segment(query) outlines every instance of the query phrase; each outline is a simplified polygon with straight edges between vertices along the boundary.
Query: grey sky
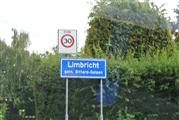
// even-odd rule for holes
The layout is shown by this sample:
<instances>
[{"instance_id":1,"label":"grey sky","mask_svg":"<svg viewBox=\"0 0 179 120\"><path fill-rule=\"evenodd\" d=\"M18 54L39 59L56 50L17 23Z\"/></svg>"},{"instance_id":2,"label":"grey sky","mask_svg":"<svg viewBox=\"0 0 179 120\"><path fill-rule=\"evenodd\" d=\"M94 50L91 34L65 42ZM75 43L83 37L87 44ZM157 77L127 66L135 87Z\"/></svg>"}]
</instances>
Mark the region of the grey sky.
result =
<instances>
[{"instance_id":1,"label":"grey sky","mask_svg":"<svg viewBox=\"0 0 179 120\"><path fill-rule=\"evenodd\" d=\"M30 45L29 50L36 52L43 52L51 50L51 48L57 45L57 29L77 29L78 31L78 46L81 47L85 44L86 31L88 27L88 16L92 6L89 2L91 0L0 0L0 38L4 40L10 45L12 33L11 28L15 28L19 31L24 31L28 33L29 33L30 38L31 42L31 47ZM161 5L162 3L166 3L165 7L167 11L172 18L174 18L174 16L173 9L177 7L176 6L178 1L176 0L162 0L153 0L157 5Z\"/></svg>"}]
</instances>

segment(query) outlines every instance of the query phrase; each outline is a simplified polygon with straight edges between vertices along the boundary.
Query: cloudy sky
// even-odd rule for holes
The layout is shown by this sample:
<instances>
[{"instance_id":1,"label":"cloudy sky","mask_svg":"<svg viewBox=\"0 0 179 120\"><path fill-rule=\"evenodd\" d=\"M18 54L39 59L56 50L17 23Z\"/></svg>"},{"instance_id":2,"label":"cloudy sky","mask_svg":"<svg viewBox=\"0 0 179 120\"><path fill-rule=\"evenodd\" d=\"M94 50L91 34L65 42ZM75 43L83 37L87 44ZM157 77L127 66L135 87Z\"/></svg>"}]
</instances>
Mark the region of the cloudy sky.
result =
<instances>
[{"instance_id":1,"label":"cloudy sky","mask_svg":"<svg viewBox=\"0 0 179 120\"><path fill-rule=\"evenodd\" d=\"M78 33L78 46L81 47L84 45L86 35L86 31L88 27L88 16L92 6L91 3L92 0L0 0L0 38L10 45L11 41L12 32L12 28L16 28L19 31L24 31L28 33L29 33L31 44L29 48L30 51L32 51L40 53L51 50L51 48L57 45L57 29L77 29ZM179 0L152 0L158 5L160 5L164 3L167 10L167 11L172 18L174 18L174 16L173 9L177 7L176 6L179 1Z\"/></svg>"}]
</instances>

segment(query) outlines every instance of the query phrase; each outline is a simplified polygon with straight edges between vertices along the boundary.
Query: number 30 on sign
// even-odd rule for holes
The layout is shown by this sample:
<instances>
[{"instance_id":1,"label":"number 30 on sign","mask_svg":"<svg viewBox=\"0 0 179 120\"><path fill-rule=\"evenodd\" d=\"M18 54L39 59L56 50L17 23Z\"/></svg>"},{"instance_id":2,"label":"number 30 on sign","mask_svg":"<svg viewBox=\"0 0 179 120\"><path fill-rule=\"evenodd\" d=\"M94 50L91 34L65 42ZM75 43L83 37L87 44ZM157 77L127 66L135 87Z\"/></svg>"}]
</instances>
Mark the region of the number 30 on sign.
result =
<instances>
[{"instance_id":1,"label":"number 30 on sign","mask_svg":"<svg viewBox=\"0 0 179 120\"><path fill-rule=\"evenodd\" d=\"M77 52L77 30L58 30L58 41L59 49L59 53L66 54L72 54Z\"/></svg>"}]
</instances>

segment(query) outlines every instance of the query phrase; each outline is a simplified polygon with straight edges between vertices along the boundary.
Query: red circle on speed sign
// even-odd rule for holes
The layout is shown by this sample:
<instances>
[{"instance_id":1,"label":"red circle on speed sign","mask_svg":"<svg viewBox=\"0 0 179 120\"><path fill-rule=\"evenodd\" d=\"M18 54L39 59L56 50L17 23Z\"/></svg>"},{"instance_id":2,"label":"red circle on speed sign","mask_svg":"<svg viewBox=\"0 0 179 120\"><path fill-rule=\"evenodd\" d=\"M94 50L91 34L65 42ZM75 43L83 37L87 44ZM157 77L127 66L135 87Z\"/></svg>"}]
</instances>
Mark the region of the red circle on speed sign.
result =
<instances>
[{"instance_id":1,"label":"red circle on speed sign","mask_svg":"<svg viewBox=\"0 0 179 120\"><path fill-rule=\"evenodd\" d=\"M68 48L72 47L74 43L74 39L72 35L68 34L64 34L66 35L63 35L61 39L61 43L64 47Z\"/></svg>"}]
</instances>

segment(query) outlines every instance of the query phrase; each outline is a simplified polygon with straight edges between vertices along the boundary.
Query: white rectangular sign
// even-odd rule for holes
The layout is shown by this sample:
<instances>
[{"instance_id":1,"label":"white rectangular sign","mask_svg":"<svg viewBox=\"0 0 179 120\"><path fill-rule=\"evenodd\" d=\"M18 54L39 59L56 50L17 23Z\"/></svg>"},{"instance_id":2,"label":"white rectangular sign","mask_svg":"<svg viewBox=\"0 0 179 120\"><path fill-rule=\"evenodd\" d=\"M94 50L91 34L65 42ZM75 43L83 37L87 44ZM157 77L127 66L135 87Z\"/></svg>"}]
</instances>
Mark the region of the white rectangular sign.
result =
<instances>
[{"instance_id":1,"label":"white rectangular sign","mask_svg":"<svg viewBox=\"0 0 179 120\"><path fill-rule=\"evenodd\" d=\"M59 53L66 54L72 54L77 53L77 30L58 30L58 49Z\"/></svg>"}]
</instances>

